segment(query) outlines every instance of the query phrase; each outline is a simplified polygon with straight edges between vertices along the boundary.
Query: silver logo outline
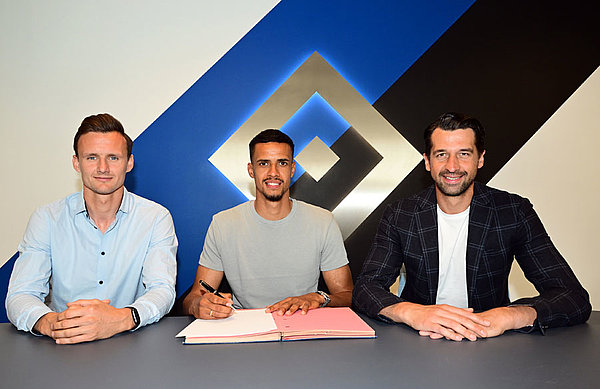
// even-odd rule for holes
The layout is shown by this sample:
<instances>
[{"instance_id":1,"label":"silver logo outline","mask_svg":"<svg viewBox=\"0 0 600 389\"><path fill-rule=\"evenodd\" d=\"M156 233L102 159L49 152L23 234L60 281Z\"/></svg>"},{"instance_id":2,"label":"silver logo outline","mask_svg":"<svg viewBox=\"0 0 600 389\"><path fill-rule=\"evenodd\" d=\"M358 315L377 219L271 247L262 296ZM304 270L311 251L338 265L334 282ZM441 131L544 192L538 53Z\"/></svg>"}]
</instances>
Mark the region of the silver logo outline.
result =
<instances>
[{"instance_id":1,"label":"silver logo outline","mask_svg":"<svg viewBox=\"0 0 600 389\"><path fill-rule=\"evenodd\" d=\"M249 199L254 199L254 183L247 173L248 153L248 144L255 135L266 128L281 128L304 104L310 97L317 93L331 105L383 158L353 189L332 211L345 240L373 212L422 159L421 154L348 82L317 52L315 51L215 152L208 160Z\"/></svg>"}]
</instances>

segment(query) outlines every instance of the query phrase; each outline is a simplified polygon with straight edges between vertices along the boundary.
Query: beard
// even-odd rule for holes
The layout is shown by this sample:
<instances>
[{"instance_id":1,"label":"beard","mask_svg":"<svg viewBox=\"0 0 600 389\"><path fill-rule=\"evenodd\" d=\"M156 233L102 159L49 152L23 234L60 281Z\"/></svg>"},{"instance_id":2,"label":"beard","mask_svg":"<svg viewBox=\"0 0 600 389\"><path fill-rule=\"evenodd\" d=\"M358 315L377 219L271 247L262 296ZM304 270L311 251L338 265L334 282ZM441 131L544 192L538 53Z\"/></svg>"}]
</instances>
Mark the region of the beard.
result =
<instances>
[{"instance_id":1,"label":"beard","mask_svg":"<svg viewBox=\"0 0 600 389\"><path fill-rule=\"evenodd\" d=\"M280 201L283 197L283 193L278 193L280 194L266 195L265 193L265 199L272 202L276 202Z\"/></svg>"},{"instance_id":2,"label":"beard","mask_svg":"<svg viewBox=\"0 0 600 389\"><path fill-rule=\"evenodd\" d=\"M475 175L469 176L465 171L458 172L454 172L455 175L460 174L465 177L464 181L459 185L449 185L442 180L444 180L443 176L447 174L452 174L447 170L439 173L438 177L434 180L436 186L444 195L454 197L462 195L465 192L472 186L475 179Z\"/></svg>"}]
</instances>

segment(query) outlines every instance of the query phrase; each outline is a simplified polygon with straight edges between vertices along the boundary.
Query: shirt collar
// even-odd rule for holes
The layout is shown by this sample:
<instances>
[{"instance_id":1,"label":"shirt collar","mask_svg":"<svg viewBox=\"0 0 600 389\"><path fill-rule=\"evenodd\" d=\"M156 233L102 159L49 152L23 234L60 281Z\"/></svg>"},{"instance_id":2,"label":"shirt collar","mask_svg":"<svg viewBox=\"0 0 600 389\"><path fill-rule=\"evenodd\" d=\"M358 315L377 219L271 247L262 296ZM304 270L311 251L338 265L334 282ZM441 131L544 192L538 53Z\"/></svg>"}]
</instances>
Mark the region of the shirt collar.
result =
<instances>
[{"instance_id":1,"label":"shirt collar","mask_svg":"<svg viewBox=\"0 0 600 389\"><path fill-rule=\"evenodd\" d=\"M133 206L133 196L124 186L124 191L122 200L119 208L117 212L128 213L130 212ZM83 196L83 188L76 197L75 202L73 206L72 211L73 216L84 212L87 216L87 211L85 203Z\"/></svg>"}]
</instances>

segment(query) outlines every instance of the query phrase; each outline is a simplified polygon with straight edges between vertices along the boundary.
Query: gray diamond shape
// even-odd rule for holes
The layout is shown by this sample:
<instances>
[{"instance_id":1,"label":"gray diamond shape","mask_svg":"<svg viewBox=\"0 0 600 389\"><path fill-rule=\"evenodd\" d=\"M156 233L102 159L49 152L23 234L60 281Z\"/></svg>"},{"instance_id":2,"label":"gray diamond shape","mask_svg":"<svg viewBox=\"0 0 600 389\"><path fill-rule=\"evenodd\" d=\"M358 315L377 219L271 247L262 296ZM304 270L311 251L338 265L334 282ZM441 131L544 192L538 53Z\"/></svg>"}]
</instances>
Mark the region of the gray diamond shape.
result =
<instances>
[{"instance_id":1,"label":"gray diamond shape","mask_svg":"<svg viewBox=\"0 0 600 389\"><path fill-rule=\"evenodd\" d=\"M340 159L317 135L302 151L298 153L295 159L314 180L318 182L335 164Z\"/></svg>"}]
</instances>

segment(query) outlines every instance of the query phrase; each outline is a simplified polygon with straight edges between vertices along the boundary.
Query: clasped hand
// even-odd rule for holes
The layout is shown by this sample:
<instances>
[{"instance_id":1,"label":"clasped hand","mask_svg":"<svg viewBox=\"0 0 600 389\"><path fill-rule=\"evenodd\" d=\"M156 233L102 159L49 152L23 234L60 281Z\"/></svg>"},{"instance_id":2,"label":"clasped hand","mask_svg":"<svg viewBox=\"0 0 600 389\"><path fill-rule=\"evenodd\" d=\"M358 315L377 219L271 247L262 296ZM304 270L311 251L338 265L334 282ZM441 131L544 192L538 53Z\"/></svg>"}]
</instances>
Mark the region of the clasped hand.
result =
<instances>
[{"instance_id":1,"label":"clasped hand","mask_svg":"<svg viewBox=\"0 0 600 389\"><path fill-rule=\"evenodd\" d=\"M439 305L423 305L406 302L402 302L382 309L380 313L396 321L405 323L417 330L421 336L427 336L433 339L445 338L449 340L460 341L465 338L474 341L478 338L493 337L503 334L507 330L520 328L532 324L538 314L532 307L524 306L494 308L480 313L474 313L472 308L459 308L445 304Z\"/></svg>"},{"instance_id":2,"label":"clasped hand","mask_svg":"<svg viewBox=\"0 0 600 389\"><path fill-rule=\"evenodd\" d=\"M108 338L118 333L131 329L134 325L130 310L127 308L118 309L110 305L110 300L101 300L94 299L90 300L78 300L73 302L67 303L67 309L59 313L52 312L45 315L36 323L36 329L41 333L55 339L57 344L70 344Z\"/></svg>"}]
</instances>

